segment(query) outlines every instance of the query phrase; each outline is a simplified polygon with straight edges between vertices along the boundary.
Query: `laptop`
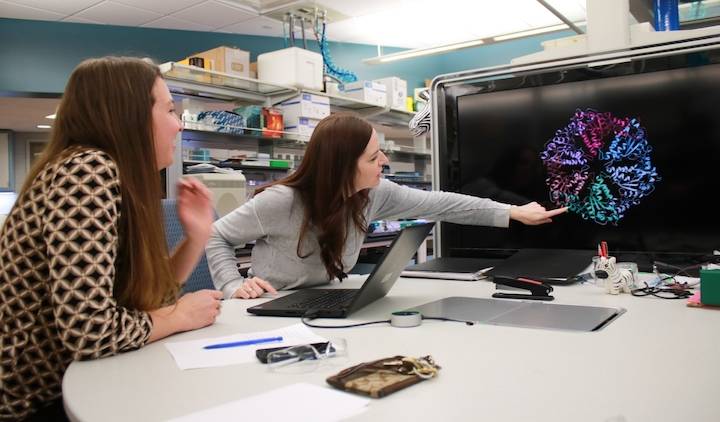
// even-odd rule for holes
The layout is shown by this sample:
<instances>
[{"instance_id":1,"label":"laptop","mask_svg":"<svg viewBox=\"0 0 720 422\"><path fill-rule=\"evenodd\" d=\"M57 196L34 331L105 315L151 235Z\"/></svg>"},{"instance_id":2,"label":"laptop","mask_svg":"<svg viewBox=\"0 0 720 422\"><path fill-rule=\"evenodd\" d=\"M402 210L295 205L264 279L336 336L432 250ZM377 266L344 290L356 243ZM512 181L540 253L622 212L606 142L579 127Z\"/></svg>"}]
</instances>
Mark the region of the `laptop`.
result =
<instances>
[{"instance_id":1,"label":"laptop","mask_svg":"<svg viewBox=\"0 0 720 422\"><path fill-rule=\"evenodd\" d=\"M521 249L515 254L501 262L485 274L490 277L499 276L512 278L525 277L557 285L567 285L578 281L577 275L584 271L591 263L592 257L596 252L591 250L546 249Z\"/></svg>"},{"instance_id":2,"label":"laptop","mask_svg":"<svg viewBox=\"0 0 720 422\"><path fill-rule=\"evenodd\" d=\"M426 239L435 223L429 223L405 227L393 241L360 289L304 289L247 309L249 313L264 316L277 316L300 317L307 315L325 318L343 318L373 302L387 295L405 267L422 243Z\"/></svg>"}]
</instances>

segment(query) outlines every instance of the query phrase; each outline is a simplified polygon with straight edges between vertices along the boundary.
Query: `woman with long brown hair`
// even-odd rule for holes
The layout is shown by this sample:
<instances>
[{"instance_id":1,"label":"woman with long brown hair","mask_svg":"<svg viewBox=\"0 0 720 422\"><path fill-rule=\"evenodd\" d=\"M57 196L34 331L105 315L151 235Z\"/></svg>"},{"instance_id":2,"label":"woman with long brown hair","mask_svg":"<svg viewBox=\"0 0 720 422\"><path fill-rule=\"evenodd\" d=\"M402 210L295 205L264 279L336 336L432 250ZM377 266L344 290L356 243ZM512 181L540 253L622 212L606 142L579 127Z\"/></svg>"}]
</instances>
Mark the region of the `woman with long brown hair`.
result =
<instances>
[{"instance_id":1,"label":"woman with long brown hair","mask_svg":"<svg viewBox=\"0 0 720 422\"><path fill-rule=\"evenodd\" d=\"M174 143L181 126L168 89L156 66L139 59L110 57L83 61L71 74L59 107L50 143L36 165L31 170L0 233L0 354L0 419L56 420L64 417L60 398L62 374L73 360L100 358L135 349L171 334L212 324L219 311L221 292L206 290L177 297L181 286L198 261L210 233L213 215L209 193L199 182L185 181L178 186L178 212L187 237L170 256L165 242L161 213L161 190L159 170L172 164Z\"/></svg>"},{"instance_id":2,"label":"woman with long brown hair","mask_svg":"<svg viewBox=\"0 0 720 422\"><path fill-rule=\"evenodd\" d=\"M510 218L531 225L549 223L552 217L565 212L566 208L548 211L536 202L516 207L487 199L446 192L428 192L401 186L381 178L383 165L389 162L380 149L376 134L368 122L351 114L334 114L322 120L314 130L299 168L289 176L257 191L254 198L216 222L206 249L209 265L216 288L222 290L225 298L255 298L267 291L273 293L278 289L289 289L329 283L333 279L343 279L356 262L370 221L380 219L425 218L463 224L508 227ZM238 272L234 252L234 247L256 240L252 253L252 265L246 280Z\"/></svg>"}]
</instances>

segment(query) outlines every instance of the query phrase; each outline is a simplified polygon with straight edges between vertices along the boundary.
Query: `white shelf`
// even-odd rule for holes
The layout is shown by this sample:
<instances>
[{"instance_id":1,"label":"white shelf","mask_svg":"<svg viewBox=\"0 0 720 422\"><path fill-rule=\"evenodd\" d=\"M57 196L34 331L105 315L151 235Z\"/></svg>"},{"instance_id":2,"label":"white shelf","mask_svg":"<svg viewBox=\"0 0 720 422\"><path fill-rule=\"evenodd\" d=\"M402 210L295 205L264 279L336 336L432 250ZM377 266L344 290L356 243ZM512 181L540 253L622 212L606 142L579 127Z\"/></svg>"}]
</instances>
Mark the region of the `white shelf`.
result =
<instances>
[{"instance_id":1,"label":"white shelf","mask_svg":"<svg viewBox=\"0 0 720 422\"><path fill-rule=\"evenodd\" d=\"M306 144L309 140L309 136L301 134L297 132L272 130L275 133L280 134L280 137L270 136L263 134L263 129L240 126L228 125L215 125L204 122L187 121L182 120L183 130L193 131L200 133L208 133L259 139L283 142L290 142ZM240 131L244 133L235 133L230 130Z\"/></svg>"},{"instance_id":2,"label":"white shelf","mask_svg":"<svg viewBox=\"0 0 720 422\"><path fill-rule=\"evenodd\" d=\"M328 94L323 92L303 89L264 82L257 79L229 74L171 62L167 62L159 66L173 94L186 95L219 100L250 103L260 105L271 106L301 93L307 93L329 97L332 111L352 111L383 124L398 125L407 125L415 113L383 106L336 94Z\"/></svg>"},{"instance_id":3,"label":"white shelf","mask_svg":"<svg viewBox=\"0 0 720 422\"><path fill-rule=\"evenodd\" d=\"M160 65L160 69L168 83L171 91L176 94L188 95L230 101L243 101L255 104L272 105L267 103L274 97L292 94L299 92L296 88L263 82L256 79L214 71L204 69L193 66L188 66L173 62L168 62Z\"/></svg>"},{"instance_id":4,"label":"white shelf","mask_svg":"<svg viewBox=\"0 0 720 422\"><path fill-rule=\"evenodd\" d=\"M329 97L332 112L345 111L356 113L375 123L391 127L396 131L407 126L415 113L382 106L337 94L333 94L264 82L257 79L228 74L172 62L168 62L159 66L170 90L174 95L193 97L202 102L225 102L237 104L250 104L270 107L302 93L307 93ZM224 132L202 122L183 122L187 137L182 137L184 145L188 147L231 149L257 148L272 152L275 148L304 149L310 137L293 132L280 132L281 138L263 136L259 129L243 127L234 128L242 130L242 134L228 133L229 126L224 126ZM169 198L176 196L175 187L183 173L181 149L176 152L175 164L167 169L167 185ZM389 154L402 155L415 157L416 162L424 162L432 156L428 150L418 151L411 147L401 147L397 146L384 149Z\"/></svg>"}]
</instances>

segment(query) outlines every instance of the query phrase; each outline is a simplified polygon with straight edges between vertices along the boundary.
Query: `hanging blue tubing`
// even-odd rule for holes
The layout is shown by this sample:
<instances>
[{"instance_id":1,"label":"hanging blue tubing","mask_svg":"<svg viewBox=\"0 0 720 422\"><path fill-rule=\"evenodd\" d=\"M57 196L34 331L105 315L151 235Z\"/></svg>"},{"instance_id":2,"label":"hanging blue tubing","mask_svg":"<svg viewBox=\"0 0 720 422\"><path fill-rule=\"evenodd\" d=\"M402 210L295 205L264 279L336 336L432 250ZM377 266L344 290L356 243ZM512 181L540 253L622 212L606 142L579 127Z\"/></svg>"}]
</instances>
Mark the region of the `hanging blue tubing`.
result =
<instances>
[{"instance_id":1,"label":"hanging blue tubing","mask_svg":"<svg viewBox=\"0 0 720 422\"><path fill-rule=\"evenodd\" d=\"M666 31L679 30L679 19L678 0L654 0L654 9L655 27L656 31Z\"/></svg>"},{"instance_id":2,"label":"hanging blue tubing","mask_svg":"<svg viewBox=\"0 0 720 422\"><path fill-rule=\"evenodd\" d=\"M349 70L343 69L335 65L332 61L329 50L329 44L326 37L326 25L324 21L322 24L322 30L318 39L318 41L323 59L326 73L335 77L344 83L356 82L358 79L356 74ZM316 36L318 35L316 29Z\"/></svg>"}]
</instances>

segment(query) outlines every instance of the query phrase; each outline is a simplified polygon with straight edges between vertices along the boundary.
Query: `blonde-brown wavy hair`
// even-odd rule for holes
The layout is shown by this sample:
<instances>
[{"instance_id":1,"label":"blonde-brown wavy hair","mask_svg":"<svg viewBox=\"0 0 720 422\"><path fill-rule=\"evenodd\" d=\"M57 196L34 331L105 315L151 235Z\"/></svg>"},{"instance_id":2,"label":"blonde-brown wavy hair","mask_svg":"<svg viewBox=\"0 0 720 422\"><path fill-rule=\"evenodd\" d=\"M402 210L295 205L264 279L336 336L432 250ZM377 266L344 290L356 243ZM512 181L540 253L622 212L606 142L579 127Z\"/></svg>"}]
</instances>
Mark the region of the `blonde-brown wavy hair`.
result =
<instances>
[{"instance_id":1,"label":"blonde-brown wavy hair","mask_svg":"<svg viewBox=\"0 0 720 422\"><path fill-rule=\"evenodd\" d=\"M156 309L177 297L179 286L174 280L169 264L169 255L163 231L161 204L162 193L160 176L157 168L153 136L152 108L155 100L152 95L153 86L161 74L155 65L142 59L125 57L105 57L83 61L71 74L57 112L50 141L40 158L30 171L19 196L28 189L34 179L46 165L62 159L75 151L86 149L97 149L105 152L115 161L118 170L122 197L119 224L119 242L115 268L114 295L121 305L141 310Z\"/></svg>"},{"instance_id":2,"label":"blonde-brown wavy hair","mask_svg":"<svg viewBox=\"0 0 720 422\"><path fill-rule=\"evenodd\" d=\"M354 181L357 170L357 161L364 152L374 129L367 121L353 114L347 113L337 113L325 118L318 123L306 148L302 162L294 173L285 178L256 190L256 194L275 184L282 184L296 189L304 206L304 216L296 252L299 257L308 257L314 251L304 251L301 247L308 232L312 227L316 232L322 260L330 279L337 278L341 280L347 276L343 271L342 256L348 235L348 231L352 226L363 232L367 232L367 223L363 214L369 199L368 188L355 193Z\"/></svg>"}]
</instances>

